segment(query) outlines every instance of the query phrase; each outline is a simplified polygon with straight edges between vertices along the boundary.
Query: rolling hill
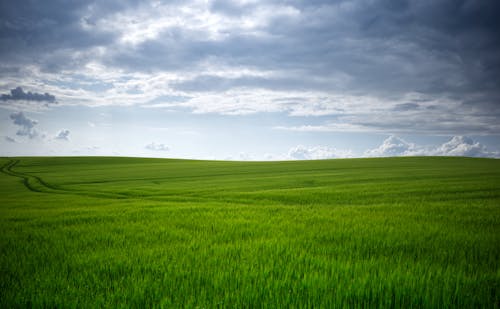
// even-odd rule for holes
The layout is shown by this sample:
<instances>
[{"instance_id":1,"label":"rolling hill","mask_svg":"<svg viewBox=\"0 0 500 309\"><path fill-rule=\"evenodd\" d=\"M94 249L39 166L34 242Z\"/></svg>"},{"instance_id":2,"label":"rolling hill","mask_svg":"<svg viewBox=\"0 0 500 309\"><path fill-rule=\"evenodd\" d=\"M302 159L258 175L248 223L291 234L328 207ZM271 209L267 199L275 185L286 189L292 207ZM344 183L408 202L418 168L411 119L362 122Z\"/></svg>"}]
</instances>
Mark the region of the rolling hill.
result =
<instances>
[{"instance_id":1,"label":"rolling hill","mask_svg":"<svg viewBox=\"0 0 500 309\"><path fill-rule=\"evenodd\" d=\"M378 307L498 307L500 300L500 160L444 157L420 157L267 162L243 162L101 157L17 157L0 159L0 307L32 306L41 307Z\"/></svg>"}]
</instances>

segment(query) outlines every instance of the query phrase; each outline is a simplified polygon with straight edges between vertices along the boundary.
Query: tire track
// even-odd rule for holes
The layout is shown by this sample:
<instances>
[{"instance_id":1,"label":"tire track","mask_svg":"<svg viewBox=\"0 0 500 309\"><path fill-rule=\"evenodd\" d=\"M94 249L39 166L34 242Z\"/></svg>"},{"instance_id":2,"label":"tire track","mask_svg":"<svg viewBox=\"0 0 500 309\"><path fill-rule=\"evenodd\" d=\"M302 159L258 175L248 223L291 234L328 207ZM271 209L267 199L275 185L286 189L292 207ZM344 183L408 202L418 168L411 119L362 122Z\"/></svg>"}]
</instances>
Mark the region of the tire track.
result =
<instances>
[{"instance_id":1,"label":"tire track","mask_svg":"<svg viewBox=\"0 0 500 309\"><path fill-rule=\"evenodd\" d=\"M61 189L49 184L38 176L31 175L12 170L21 160L11 160L0 168L0 172L1 172L9 176L20 178L25 187L30 191L39 193L64 194L78 195L83 196L101 198L121 199L128 198L128 196L122 194L116 193L112 193L92 192L88 191L66 190Z\"/></svg>"},{"instance_id":2,"label":"tire track","mask_svg":"<svg viewBox=\"0 0 500 309\"><path fill-rule=\"evenodd\" d=\"M29 191L38 193L49 194L54 194L73 195L85 197L102 198L119 200L128 199L134 199L154 201L165 201L165 196L135 196L128 193L113 193L89 191L77 190L72 190L62 189L48 183L40 177L12 170L21 162L17 159L15 160L11 160L2 166L0 168L0 172L10 176L20 178L23 184ZM197 201L205 201L209 202L214 200L214 198L197 196L198 197L188 196L184 195L182 201L185 202L191 198ZM235 202L241 202L241 200L237 200Z\"/></svg>"},{"instance_id":3,"label":"tire track","mask_svg":"<svg viewBox=\"0 0 500 309\"><path fill-rule=\"evenodd\" d=\"M31 182L30 184L30 176L26 175L22 173L15 172L11 169L15 166L21 161L19 160L10 160L10 161L3 165L1 169L1 172L7 175L19 178L21 178L22 181L25 187L29 190L33 192L43 192L43 190L39 190L41 189L35 187ZM31 178L34 180L39 180L39 178ZM43 185L40 181L40 184L43 188Z\"/></svg>"}]
</instances>

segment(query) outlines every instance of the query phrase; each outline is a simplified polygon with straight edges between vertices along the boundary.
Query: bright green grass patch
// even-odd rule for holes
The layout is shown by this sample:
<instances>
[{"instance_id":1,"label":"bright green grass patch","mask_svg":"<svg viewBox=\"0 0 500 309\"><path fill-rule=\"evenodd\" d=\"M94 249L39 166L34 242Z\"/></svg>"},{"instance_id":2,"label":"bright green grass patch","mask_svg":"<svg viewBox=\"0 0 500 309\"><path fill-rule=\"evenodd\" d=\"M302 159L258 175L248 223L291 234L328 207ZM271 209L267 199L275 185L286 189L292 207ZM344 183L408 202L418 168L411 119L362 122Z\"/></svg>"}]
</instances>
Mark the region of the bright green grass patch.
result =
<instances>
[{"instance_id":1,"label":"bright green grass patch","mask_svg":"<svg viewBox=\"0 0 500 309\"><path fill-rule=\"evenodd\" d=\"M293 307L465 307L498 307L500 302L500 160L460 158L406 158L271 162L233 162L122 158L6 158L0 159L0 265L0 307L32 306L41 307Z\"/></svg>"}]
</instances>

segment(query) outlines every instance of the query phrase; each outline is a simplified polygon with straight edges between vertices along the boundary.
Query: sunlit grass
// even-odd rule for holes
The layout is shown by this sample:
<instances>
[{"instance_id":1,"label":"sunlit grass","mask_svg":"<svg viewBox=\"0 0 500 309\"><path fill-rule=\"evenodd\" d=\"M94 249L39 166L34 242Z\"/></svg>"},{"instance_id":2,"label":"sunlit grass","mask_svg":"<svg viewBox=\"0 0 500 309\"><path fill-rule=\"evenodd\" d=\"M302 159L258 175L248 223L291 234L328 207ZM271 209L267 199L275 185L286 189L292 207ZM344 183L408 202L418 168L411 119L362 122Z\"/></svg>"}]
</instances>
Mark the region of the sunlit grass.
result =
<instances>
[{"instance_id":1,"label":"sunlit grass","mask_svg":"<svg viewBox=\"0 0 500 309\"><path fill-rule=\"evenodd\" d=\"M3 172L0 176L0 307L25 306L70 307L309 307L499 307L500 296L500 160L431 157L280 162L228 162L119 158L0 158Z\"/></svg>"}]
</instances>

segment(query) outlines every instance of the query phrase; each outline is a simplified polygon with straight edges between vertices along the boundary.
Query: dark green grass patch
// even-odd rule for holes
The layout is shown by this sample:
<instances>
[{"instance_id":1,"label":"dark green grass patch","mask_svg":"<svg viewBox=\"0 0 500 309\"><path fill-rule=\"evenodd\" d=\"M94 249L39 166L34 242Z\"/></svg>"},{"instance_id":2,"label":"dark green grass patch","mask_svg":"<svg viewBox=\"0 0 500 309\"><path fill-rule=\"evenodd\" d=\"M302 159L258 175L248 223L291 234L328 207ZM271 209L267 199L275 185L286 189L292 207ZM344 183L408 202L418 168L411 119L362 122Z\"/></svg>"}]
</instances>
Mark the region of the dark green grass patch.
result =
<instances>
[{"instance_id":1,"label":"dark green grass patch","mask_svg":"<svg viewBox=\"0 0 500 309\"><path fill-rule=\"evenodd\" d=\"M49 158L5 158L0 160L0 307L34 306L39 307L317 307L464 307L499 307L500 300L500 160L453 158L406 158L271 162L231 162L120 158Z\"/></svg>"}]
</instances>

